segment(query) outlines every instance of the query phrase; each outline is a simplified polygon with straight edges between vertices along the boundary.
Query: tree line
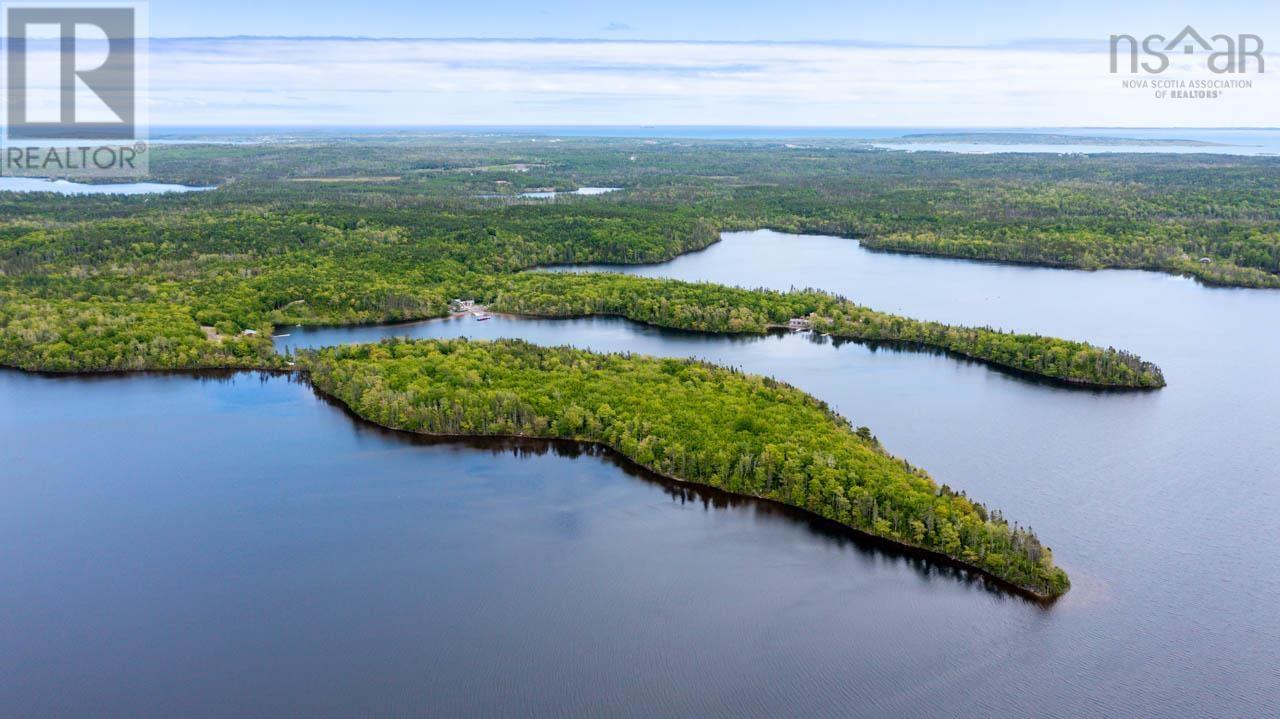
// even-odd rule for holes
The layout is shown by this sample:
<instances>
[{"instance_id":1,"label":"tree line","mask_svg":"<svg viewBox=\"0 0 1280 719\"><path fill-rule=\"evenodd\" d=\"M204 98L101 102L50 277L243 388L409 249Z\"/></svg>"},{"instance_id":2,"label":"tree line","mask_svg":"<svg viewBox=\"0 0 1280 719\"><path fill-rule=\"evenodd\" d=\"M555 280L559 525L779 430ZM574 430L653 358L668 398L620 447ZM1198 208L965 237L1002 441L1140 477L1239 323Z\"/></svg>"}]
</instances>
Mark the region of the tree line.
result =
<instances>
[{"instance_id":1,"label":"tree line","mask_svg":"<svg viewBox=\"0 0 1280 719\"><path fill-rule=\"evenodd\" d=\"M941 349L998 366L1069 383L1106 387L1157 388L1166 385L1161 368L1131 353L1053 337L1005 332L985 327L965 327L922 321L869 309L837 295L813 289L785 292L762 289L747 290L708 283L694 283L607 273L526 273L505 279L491 293L493 310L540 316L616 315L658 326L688 330L733 333L761 333L771 326L785 326L792 318L808 320L813 331L858 341L895 342Z\"/></svg>"},{"instance_id":2,"label":"tree line","mask_svg":"<svg viewBox=\"0 0 1280 719\"><path fill-rule=\"evenodd\" d=\"M907 342L946 350L989 363L1068 382L1120 387L1159 387L1164 381L1157 367L1125 352L1059 339L945 325L881 313L815 290L786 293L601 274L528 273L527 268L556 263L656 261L713 243L716 229L691 210L671 216L650 208L572 203L564 205L495 207L426 214L414 209L325 205L298 209L237 208L225 210L164 208L134 216L60 222L15 221L0 230L0 296L7 298L0 316L0 363L32 369L83 370L265 365L273 362L268 337L275 326L395 321L443 316L452 297L472 297L490 302L498 310L540 315L619 314L641 322L697 331L759 332L797 316L811 318L817 330L852 339Z\"/></svg>"},{"instance_id":3,"label":"tree line","mask_svg":"<svg viewBox=\"0 0 1280 719\"><path fill-rule=\"evenodd\" d=\"M888 540L942 554L1047 598L1067 592L1069 579L1031 529L1010 523L1000 514L931 479L926 472L888 454L865 427L857 429L822 402L781 382L697 361L622 354L599 354L567 347L542 348L522 341L386 340L379 344L337 347L303 353L299 358L316 387L346 403L354 412L381 425L409 431L451 435L509 435L583 440L605 444L640 464L668 476L792 505Z\"/></svg>"}]
</instances>

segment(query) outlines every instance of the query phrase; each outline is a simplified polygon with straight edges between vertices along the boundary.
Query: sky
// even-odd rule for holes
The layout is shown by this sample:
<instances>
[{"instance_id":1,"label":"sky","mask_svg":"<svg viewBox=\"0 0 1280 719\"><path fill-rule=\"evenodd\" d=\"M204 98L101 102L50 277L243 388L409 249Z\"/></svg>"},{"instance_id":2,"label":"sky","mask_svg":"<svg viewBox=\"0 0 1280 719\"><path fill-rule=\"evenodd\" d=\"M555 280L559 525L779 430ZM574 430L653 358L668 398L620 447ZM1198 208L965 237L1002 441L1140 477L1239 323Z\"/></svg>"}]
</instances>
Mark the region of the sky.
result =
<instances>
[{"instance_id":1,"label":"sky","mask_svg":"<svg viewBox=\"0 0 1280 719\"><path fill-rule=\"evenodd\" d=\"M156 36L183 37L251 35L461 38L599 38L669 40L827 40L956 45L1005 43L1036 38L1104 38L1115 32L1159 32L1159 27L1190 24L1237 33L1278 26L1280 5L1258 1L1116 0L1078 0L1071 2L988 0L979 2L920 0L867 1L863 0L706 0L649 0L622 3L605 0L486 0L482 2L392 0L284 2L273 0L151 0L151 29Z\"/></svg>"},{"instance_id":2,"label":"sky","mask_svg":"<svg viewBox=\"0 0 1280 719\"><path fill-rule=\"evenodd\" d=\"M1114 33L1173 36L1190 23L1206 35L1254 33L1280 51L1280 3L1167 1L975 2L789 0L586 2L487 0L483 2L281 2L277 0L151 0L149 6L151 125L721 125L977 127L1081 126L1256 127L1280 125L1280 61L1263 73L1216 76L1203 68L1203 54L1171 57L1172 67L1158 75L1109 73L1108 37ZM1124 87L1124 79L1190 80L1245 78L1253 87L1223 89L1217 98L1159 97L1157 87ZM1267 61L1280 60L1268 47Z\"/></svg>"}]
</instances>

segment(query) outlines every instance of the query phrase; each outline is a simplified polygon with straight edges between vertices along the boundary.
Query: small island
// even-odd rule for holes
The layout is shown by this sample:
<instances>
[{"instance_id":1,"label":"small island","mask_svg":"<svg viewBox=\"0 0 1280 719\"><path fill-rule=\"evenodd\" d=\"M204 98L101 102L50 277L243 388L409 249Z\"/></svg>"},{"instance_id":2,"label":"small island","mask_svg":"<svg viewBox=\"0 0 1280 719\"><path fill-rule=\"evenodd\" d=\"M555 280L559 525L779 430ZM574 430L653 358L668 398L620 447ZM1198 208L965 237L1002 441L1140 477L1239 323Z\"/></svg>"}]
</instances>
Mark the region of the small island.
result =
<instances>
[{"instance_id":1,"label":"small island","mask_svg":"<svg viewBox=\"0 0 1280 719\"><path fill-rule=\"evenodd\" d=\"M931 479L927 473L886 452L867 427L855 427L824 403L784 383L694 360L597 353L566 347L543 347L517 340L385 340L377 345L357 345L302 352L297 361L318 390L341 401L359 416L386 427L419 433L454 436L509 436L579 440L607 446L648 469L668 477L798 507L861 532L972 568L1037 599L1051 601L1069 590L1069 579L1030 528L1009 523L1002 515Z\"/></svg>"}]
</instances>

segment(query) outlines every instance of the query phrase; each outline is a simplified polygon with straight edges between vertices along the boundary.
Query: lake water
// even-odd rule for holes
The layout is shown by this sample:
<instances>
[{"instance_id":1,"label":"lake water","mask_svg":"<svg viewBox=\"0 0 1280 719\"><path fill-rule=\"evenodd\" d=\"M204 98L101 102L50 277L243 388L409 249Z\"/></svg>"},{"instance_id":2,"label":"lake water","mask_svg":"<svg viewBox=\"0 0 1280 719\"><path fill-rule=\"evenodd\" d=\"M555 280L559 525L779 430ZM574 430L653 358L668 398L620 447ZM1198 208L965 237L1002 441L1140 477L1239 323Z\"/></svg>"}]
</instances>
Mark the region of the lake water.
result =
<instances>
[{"instance_id":1,"label":"lake water","mask_svg":"<svg viewBox=\"0 0 1280 719\"><path fill-rule=\"evenodd\" d=\"M549 199L564 195L570 195L591 196L603 194L619 190L622 188L610 187L582 187L572 191L535 191L523 192L519 194L519 197Z\"/></svg>"},{"instance_id":2,"label":"lake water","mask_svg":"<svg viewBox=\"0 0 1280 719\"><path fill-rule=\"evenodd\" d=\"M16 177L0 177L0 191L21 192L52 192L65 195L96 194L128 195L202 191L216 189L212 187L195 187L183 185L145 182L94 184L79 183L66 180L49 180L38 178Z\"/></svg>"},{"instance_id":3,"label":"lake water","mask_svg":"<svg viewBox=\"0 0 1280 719\"><path fill-rule=\"evenodd\" d=\"M627 471L605 457L426 441L366 426L290 379L244 374L205 380L170 375L58 378L0 371L0 617L0 705L19 715L517 714L543 716L1273 716L1280 712L1280 470L1280 385L1274 377L1280 362L1280 292L1212 289L1157 273L1052 270L866 252L855 241L760 232L732 234L708 250L632 272L783 288L815 284L877 307L927 318L1079 337L1132 349L1163 365L1171 386L1159 392L1105 393L1045 385L942 355L834 343L807 335L725 337L656 330L621 320L454 319L388 327L281 329L280 347L374 340L386 335L500 337L708 359L780 377L818 395L936 477L1035 527L1073 577L1074 590L1049 610L1001 593L959 573L896 556L759 503L688 494Z\"/></svg>"}]
</instances>

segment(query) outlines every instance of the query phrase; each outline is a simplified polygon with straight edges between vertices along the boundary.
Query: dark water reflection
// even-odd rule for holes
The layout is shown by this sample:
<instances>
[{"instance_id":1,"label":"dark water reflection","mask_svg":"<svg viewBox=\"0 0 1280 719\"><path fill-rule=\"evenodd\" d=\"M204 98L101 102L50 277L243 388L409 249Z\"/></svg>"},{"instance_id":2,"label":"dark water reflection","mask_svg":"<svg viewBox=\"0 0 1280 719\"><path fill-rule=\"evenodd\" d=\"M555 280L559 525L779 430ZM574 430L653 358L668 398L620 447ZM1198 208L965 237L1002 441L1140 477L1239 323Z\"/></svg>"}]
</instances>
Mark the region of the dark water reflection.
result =
<instances>
[{"instance_id":1,"label":"dark water reflection","mask_svg":"<svg viewBox=\"0 0 1280 719\"><path fill-rule=\"evenodd\" d=\"M776 506L658 480L594 450L556 443L493 441L448 442L396 433L360 423L288 377L246 374L192 379L174 375L55 378L0 371L3 482L0 509L0 673L0 705L12 716L345 716L369 714L716 715L842 714L850 691L871 713L893 713L917 703L902 694L848 686L850 675L888 688L899 674L989 651L992 638L975 636L965 627L994 618L1002 634L1035 628L1045 611L954 570L884 551ZM898 609L871 622L857 603L893 597ZM929 660L935 640L950 646Z\"/></svg>"},{"instance_id":2,"label":"dark water reflection","mask_svg":"<svg viewBox=\"0 0 1280 719\"><path fill-rule=\"evenodd\" d=\"M317 392L321 401L342 411L365 431L377 433L391 441L398 441L426 447L460 446L494 455L508 455L515 458L540 457L548 455L576 460L585 457L611 464L629 477L654 485L680 504L699 503L704 510L749 510L760 516L774 517L797 523L807 528L814 537L857 551L865 555L899 560L926 577L963 582L972 586L979 586L995 594L1019 597L1036 606L1047 608L1051 605L991 577L958 564L856 531L838 523L788 505L727 492L712 487L675 480L652 471L616 452L597 444L567 440L498 436L438 436L417 434L389 429L368 421L353 412L339 400ZM213 376L201 375L200 379L225 381L225 375L219 374Z\"/></svg>"},{"instance_id":3,"label":"dark water reflection","mask_svg":"<svg viewBox=\"0 0 1280 719\"><path fill-rule=\"evenodd\" d=\"M357 423L304 386L280 376L50 378L0 371L0 714L71 716L627 715L632 716L1275 716L1280 714L1280 473L1279 292L1208 289L1177 278L1138 272L1083 273L872 254L849 241L750 233L663 266L629 271L770 286L825 286L876 307L916 316L1083 338L1134 350L1163 365L1171 385L1158 393L1100 393L1037 383L943 355L785 336L727 338L656 330L613 319L445 321L386 328L288 329L282 347L372 341L384 335L522 337L536 342L703 358L784 379L826 400L856 423L870 426L890 450L1038 530L1073 576L1074 590L1048 611L946 568L888 552L771 506L630 475L625 464L556 447L427 441Z\"/></svg>"}]
</instances>

